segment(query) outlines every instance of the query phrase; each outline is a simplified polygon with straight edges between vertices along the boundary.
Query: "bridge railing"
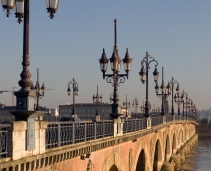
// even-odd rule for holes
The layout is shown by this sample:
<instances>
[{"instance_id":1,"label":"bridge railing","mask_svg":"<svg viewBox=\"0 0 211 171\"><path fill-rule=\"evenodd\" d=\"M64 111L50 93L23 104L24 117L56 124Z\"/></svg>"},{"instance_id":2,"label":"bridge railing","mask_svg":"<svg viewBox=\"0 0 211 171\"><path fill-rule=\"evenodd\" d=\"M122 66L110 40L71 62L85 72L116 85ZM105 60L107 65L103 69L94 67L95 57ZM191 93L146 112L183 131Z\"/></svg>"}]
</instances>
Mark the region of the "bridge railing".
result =
<instances>
[{"instance_id":1,"label":"bridge railing","mask_svg":"<svg viewBox=\"0 0 211 171\"><path fill-rule=\"evenodd\" d=\"M169 114L171 115L166 115L166 122L168 122L173 121L174 117L174 115L173 115Z\"/></svg>"},{"instance_id":2,"label":"bridge railing","mask_svg":"<svg viewBox=\"0 0 211 171\"><path fill-rule=\"evenodd\" d=\"M100 138L111 136L113 135L113 121L111 120L106 120L108 121L92 122L83 123L63 122L54 122L48 123L48 126L46 132L46 148L48 149L61 146L87 141Z\"/></svg>"},{"instance_id":3,"label":"bridge railing","mask_svg":"<svg viewBox=\"0 0 211 171\"><path fill-rule=\"evenodd\" d=\"M156 117L152 117L151 120L151 125L152 127L155 126L162 124L163 124L163 116L158 116Z\"/></svg>"},{"instance_id":4,"label":"bridge railing","mask_svg":"<svg viewBox=\"0 0 211 171\"><path fill-rule=\"evenodd\" d=\"M147 127L147 122L146 118L142 118L140 119L129 119L124 121L123 126L123 133L126 133L140 130L148 128Z\"/></svg>"},{"instance_id":5,"label":"bridge railing","mask_svg":"<svg viewBox=\"0 0 211 171\"><path fill-rule=\"evenodd\" d=\"M8 146L7 148L8 144L8 129L9 125L7 124L0 124L0 158L4 158L7 157L8 152L7 150Z\"/></svg>"}]
</instances>

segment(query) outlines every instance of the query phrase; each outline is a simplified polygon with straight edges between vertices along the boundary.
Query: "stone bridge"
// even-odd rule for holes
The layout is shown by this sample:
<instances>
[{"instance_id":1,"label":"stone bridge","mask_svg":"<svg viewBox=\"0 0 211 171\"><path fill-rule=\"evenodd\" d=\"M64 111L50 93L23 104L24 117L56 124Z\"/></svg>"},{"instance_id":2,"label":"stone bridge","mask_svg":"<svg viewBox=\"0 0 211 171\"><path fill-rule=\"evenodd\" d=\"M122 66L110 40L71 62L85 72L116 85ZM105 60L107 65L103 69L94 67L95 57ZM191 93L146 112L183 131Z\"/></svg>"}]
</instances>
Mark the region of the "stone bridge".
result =
<instances>
[{"instance_id":1,"label":"stone bridge","mask_svg":"<svg viewBox=\"0 0 211 171\"><path fill-rule=\"evenodd\" d=\"M180 169L181 163L185 161L185 157L189 153L191 148L197 140L197 135L195 134L196 126L198 123L196 120L188 118L176 118L172 115L172 120L168 121L165 116L156 119L154 123L151 117L146 119L146 127L143 126L145 121L142 119L142 126L137 129L132 129L127 127L129 123L136 124L138 120L130 121L122 119L120 121L116 120L112 121L113 129L113 135L77 143L49 148L46 147L46 141L43 148L42 141L46 139L46 130L47 124L43 121L37 121L36 132L39 133L36 143L36 150L26 151L25 148L17 153L13 144L13 151L7 153L12 157L8 157L0 159L0 170L5 171L29 171L33 170L40 171L161 171L159 170L170 171ZM19 130L19 140L25 130L23 128L25 124L22 120L21 127L15 127L14 121L11 131L12 132Z\"/></svg>"}]
</instances>

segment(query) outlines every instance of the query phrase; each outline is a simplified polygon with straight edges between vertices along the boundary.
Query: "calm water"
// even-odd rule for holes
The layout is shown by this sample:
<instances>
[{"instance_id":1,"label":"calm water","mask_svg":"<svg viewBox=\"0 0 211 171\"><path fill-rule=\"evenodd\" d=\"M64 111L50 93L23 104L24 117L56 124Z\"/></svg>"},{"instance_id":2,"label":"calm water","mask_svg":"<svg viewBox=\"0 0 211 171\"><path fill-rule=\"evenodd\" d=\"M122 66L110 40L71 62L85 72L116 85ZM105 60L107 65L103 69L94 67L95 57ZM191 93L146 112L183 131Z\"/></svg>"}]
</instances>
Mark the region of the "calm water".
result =
<instances>
[{"instance_id":1,"label":"calm water","mask_svg":"<svg viewBox=\"0 0 211 171\"><path fill-rule=\"evenodd\" d=\"M192 148L191 152L188 157L187 156L184 164L182 164L182 168L181 171L211 171L211 141L201 141L199 140L197 144Z\"/></svg>"}]
</instances>

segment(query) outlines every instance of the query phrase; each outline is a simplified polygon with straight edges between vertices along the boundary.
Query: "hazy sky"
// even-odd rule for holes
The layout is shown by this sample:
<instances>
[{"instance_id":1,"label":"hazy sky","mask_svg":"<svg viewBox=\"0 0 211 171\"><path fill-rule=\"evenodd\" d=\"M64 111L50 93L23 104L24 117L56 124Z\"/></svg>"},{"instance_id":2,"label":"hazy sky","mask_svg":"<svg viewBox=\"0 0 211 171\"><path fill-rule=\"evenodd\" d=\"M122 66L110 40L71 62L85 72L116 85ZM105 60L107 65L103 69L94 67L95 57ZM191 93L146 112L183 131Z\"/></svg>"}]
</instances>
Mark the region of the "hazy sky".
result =
<instances>
[{"instance_id":1,"label":"hazy sky","mask_svg":"<svg viewBox=\"0 0 211 171\"><path fill-rule=\"evenodd\" d=\"M60 104L72 103L72 96L67 96L67 84L74 77L79 85L79 95L76 99L76 102L92 102L93 93L96 93L97 84L99 87L99 92L103 97L105 102L109 102L110 93L113 91L112 85L107 83L103 78L98 59L100 58L104 47L106 54L109 59L112 54L114 42L114 18L118 21L117 30L119 55L123 59L127 48L133 61L129 79L119 86L120 105L124 101L127 93L128 101L132 101L136 96L141 105L145 99L146 85L141 82L138 74L141 66L141 61L145 55L146 51L159 62L158 67L160 73L159 82L159 86L161 83L161 75L162 67L164 67L165 85L170 80L172 76L180 83L181 90L185 90L196 105L199 110L208 109L211 105L211 83L210 70L211 60L210 56L211 52L211 9L211 0L184 0L172 1L162 0L158 1L154 0L143 1L137 0L132 1L120 0L113 1L69 0L60 0L59 9L52 21L47 14L44 0L34 1L31 0L30 9L30 69L33 82L36 83L36 71L38 67L40 71L40 82L45 82L46 87L53 90L46 91L45 96L39 103L43 106L55 108ZM0 76L1 80L0 87L1 90L12 90L12 87L16 87L16 91L20 89L18 83L22 69L22 64L23 24L18 24L12 10L12 15L8 19L4 14L6 12L1 10L0 15ZM152 105L161 106L161 100L156 97L152 73L154 69L154 63L151 63L151 67L149 71L149 100ZM11 93L4 93L0 95L0 103L12 104L12 97ZM107 73L111 73L110 64ZM121 73L125 73L122 65ZM131 106L130 111L135 111ZM171 107L171 95L169 101ZM177 112L177 106L175 103L175 108Z\"/></svg>"}]
</instances>

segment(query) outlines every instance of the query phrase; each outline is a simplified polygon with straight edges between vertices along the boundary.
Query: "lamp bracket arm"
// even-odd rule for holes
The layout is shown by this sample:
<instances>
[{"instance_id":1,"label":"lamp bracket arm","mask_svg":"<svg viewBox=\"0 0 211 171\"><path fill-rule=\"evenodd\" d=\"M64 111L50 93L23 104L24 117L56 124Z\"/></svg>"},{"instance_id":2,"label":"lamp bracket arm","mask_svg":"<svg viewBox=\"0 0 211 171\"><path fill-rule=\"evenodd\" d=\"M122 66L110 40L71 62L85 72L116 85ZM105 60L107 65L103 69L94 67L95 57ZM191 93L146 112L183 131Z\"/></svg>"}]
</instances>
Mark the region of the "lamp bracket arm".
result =
<instances>
[{"instance_id":1,"label":"lamp bracket arm","mask_svg":"<svg viewBox=\"0 0 211 171\"><path fill-rule=\"evenodd\" d=\"M111 83L113 87L114 83L114 76L112 75L106 75L106 79L107 83Z\"/></svg>"},{"instance_id":2,"label":"lamp bracket arm","mask_svg":"<svg viewBox=\"0 0 211 171\"><path fill-rule=\"evenodd\" d=\"M125 76L127 75L123 74L119 74L117 80L117 85L119 86L120 83L124 83L125 81Z\"/></svg>"},{"instance_id":3,"label":"lamp bracket arm","mask_svg":"<svg viewBox=\"0 0 211 171\"><path fill-rule=\"evenodd\" d=\"M153 59L150 61L149 60L149 64L154 61L155 63L156 61L156 63L155 67L156 65L157 67L158 63L153 57L149 57Z\"/></svg>"}]
</instances>

